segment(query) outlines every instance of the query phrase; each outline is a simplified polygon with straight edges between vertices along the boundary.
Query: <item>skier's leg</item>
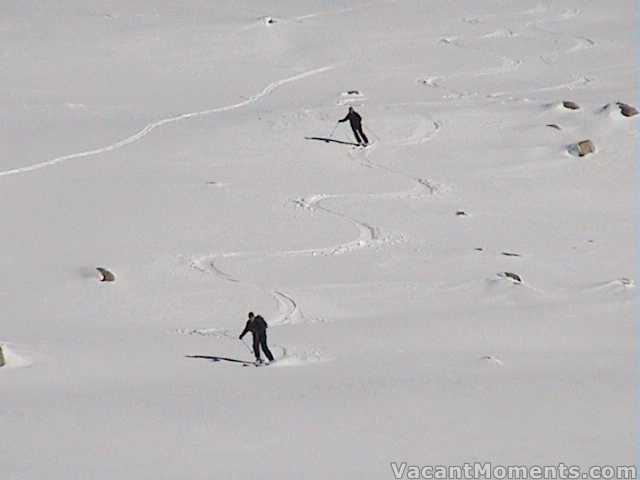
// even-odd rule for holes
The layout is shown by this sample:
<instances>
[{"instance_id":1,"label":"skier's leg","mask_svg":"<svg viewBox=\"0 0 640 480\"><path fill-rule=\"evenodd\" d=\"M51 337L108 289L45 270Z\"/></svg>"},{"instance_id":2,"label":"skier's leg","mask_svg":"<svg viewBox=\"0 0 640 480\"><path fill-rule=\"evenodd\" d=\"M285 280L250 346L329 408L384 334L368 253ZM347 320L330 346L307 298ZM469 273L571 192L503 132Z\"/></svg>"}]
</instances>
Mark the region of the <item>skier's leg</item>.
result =
<instances>
[{"instance_id":1,"label":"skier's leg","mask_svg":"<svg viewBox=\"0 0 640 480\"><path fill-rule=\"evenodd\" d=\"M258 336L254 334L253 337L253 351L257 362L261 362L260 345L260 340Z\"/></svg>"},{"instance_id":2,"label":"skier's leg","mask_svg":"<svg viewBox=\"0 0 640 480\"><path fill-rule=\"evenodd\" d=\"M360 144L361 142L361 141L360 137L358 133L358 130L355 125L351 125L352 130L355 137L357 143Z\"/></svg>"},{"instance_id":3,"label":"skier's leg","mask_svg":"<svg viewBox=\"0 0 640 480\"><path fill-rule=\"evenodd\" d=\"M362 129L362 126L360 126L359 129L360 136L361 136L364 143L366 146L369 143L368 140L367 136L364 133Z\"/></svg>"},{"instance_id":4,"label":"skier's leg","mask_svg":"<svg viewBox=\"0 0 640 480\"><path fill-rule=\"evenodd\" d=\"M262 336L260 340L260 345L261 343L262 350L265 354L265 355L270 362L274 360L274 358L270 350L267 345L267 336L266 331Z\"/></svg>"}]
</instances>

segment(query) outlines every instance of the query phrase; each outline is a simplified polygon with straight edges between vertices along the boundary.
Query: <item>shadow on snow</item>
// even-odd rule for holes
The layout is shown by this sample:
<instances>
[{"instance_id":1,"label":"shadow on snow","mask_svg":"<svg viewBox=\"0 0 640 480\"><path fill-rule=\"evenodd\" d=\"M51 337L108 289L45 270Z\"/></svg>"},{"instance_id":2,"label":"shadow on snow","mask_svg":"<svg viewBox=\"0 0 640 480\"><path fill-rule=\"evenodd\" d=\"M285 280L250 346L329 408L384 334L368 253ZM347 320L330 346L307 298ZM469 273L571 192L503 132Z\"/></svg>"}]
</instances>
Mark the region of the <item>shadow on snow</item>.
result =
<instances>
[{"instance_id":1,"label":"shadow on snow","mask_svg":"<svg viewBox=\"0 0 640 480\"><path fill-rule=\"evenodd\" d=\"M347 145L358 146L360 145L357 143L339 140L331 138L319 137L303 137L307 140L323 141L326 143L335 143Z\"/></svg>"},{"instance_id":2,"label":"shadow on snow","mask_svg":"<svg viewBox=\"0 0 640 480\"><path fill-rule=\"evenodd\" d=\"M201 359L207 360L216 363L221 362L225 362L238 363L244 365L252 365L253 363L252 361L248 361L239 359L218 356L202 355L185 355L186 358Z\"/></svg>"}]
</instances>

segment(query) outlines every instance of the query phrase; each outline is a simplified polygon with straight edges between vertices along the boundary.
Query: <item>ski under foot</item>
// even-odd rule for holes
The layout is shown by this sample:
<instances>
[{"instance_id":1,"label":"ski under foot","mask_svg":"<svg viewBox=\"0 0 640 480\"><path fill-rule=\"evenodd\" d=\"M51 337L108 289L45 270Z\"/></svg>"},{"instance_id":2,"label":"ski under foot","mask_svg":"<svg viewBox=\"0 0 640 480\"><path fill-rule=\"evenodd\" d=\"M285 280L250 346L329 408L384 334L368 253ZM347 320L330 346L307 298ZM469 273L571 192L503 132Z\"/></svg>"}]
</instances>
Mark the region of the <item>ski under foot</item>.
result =
<instances>
[{"instance_id":1,"label":"ski under foot","mask_svg":"<svg viewBox=\"0 0 640 480\"><path fill-rule=\"evenodd\" d=\"M269 362L256 362L258 361L252 362L246 362L241 365L244 367L252 366L257 367L261 367L268 366L276 362L274 361L276 360Z\"/></svg>"}]
</instances>

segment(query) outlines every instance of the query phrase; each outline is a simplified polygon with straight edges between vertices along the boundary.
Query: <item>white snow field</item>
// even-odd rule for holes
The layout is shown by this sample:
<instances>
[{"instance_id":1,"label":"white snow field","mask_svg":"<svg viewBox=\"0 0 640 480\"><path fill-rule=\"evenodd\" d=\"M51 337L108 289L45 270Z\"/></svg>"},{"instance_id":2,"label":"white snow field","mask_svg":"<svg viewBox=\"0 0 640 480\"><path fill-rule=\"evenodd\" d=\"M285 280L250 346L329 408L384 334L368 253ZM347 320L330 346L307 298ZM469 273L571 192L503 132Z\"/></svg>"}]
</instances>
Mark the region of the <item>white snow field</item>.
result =
<instances>
[{"instance_id":1,"label":"white snow field","mask_svg":"<svg viewBox=\"0 0 640 480\"><path fill-rule=\"evenodd\" d=\"M634 1L630 0L392 0L82 1L3 0L0 4L0 260L1 338L7 364L0 369L0 476L4 479L392 479L391 461L420 465L461 463L615 465L635 464L636 311L636 149L639 117L623 117L616 101L638 107ZM269 323L269 341L278 362L265 368L242 367L253 355L238 338L249 311L261 313ZM367 149L325 140L350 104L357 108L372 143ZM596 152L579 158L570 145L590 138ZM348 123L340 123L333 139L354 142ZM99 282L98 265L115 272L116 282ZM562 101L577 102L577 111L562 106Z\"/></svg>"}]
</instances>

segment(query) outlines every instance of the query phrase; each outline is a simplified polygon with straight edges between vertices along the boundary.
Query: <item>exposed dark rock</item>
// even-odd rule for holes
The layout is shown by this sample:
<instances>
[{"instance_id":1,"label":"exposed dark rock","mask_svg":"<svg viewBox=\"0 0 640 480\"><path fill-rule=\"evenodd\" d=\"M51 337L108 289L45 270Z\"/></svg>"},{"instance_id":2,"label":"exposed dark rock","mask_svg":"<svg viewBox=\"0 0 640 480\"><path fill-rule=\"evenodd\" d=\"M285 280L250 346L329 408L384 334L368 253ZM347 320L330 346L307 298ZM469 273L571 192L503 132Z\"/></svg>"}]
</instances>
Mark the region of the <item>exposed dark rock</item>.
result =
<instances>
[{"instance_id":1,"label":"exposed dark rock","mask_svg":"<svg viewBox=\"0 0 640 480\"><path fill-rule=\"evenodd\" d=\"M0 367L3 367L6 363L2 344L1 346L0 344Z\"/></svg>"},{"instance_id":2,"label":"exposed dark rock","mask_svg":"<svg viewBox=\"0 0 640 480\"><path fill-rule=\"evenodd\" d=\"M586 139L588 140L579 141L577 144L579 154L581 157L591 153L595 152L595 147L591 140Z\"/></svg>"},{"instance_id":3,"label":"exposed dark rock","mask_svg":"<svg viewBox=\"0 0 640 480\"><path fill-rule=\"evenodd\" d=\"M503 276L512 280L516 283L522 283L522 278L518 275L514 273L510 272L503 272L502 275Z\"/></svg>"},{"instance_id":4,"label":"exposed dark rock","mask_svg":"<svg viewBox=\"0 0 640 480\"><path fill-rule=\"evenodd\" d=\"M632 117L639 114L637 113L639 113L637 109L632 106L629 105L621 102L617 102L617 106L618 106L622 115L626 117Z\"/></svg>"},{"instance_id":5,"label":"exposed dark rock","mask_svg":"<svg viewBox=\"0 0 640 480\"><path fill-rule=\"evenodd\" d=\"M559 125L555 124L546 124L546 126L557 130L561 130L561 127Z\"/></svg>"},{"instance_id":6,"label":"exposed dark rock","mask_svg":"<svg viewBox=\"0 0 640 480\"><path fill-rule=\"evenodd\" d=\"M501 253L503 256L516 257L521 257L521 255L517 253L509 252L503 251L505 252L501 252Z\"/></svg>"},{"instance_id":7,"label":"exposed dark rock","mask_svg":"<svg viewBox=\"0 0 640 480\"><path fill-rule=\"evenodd\" d=\"M588 140L583 140L575 144L569 145L568 149L569 153L575 156L583 157L587 155L595 152L595 147L592 141L587 139Z\"/></svg>"},{"instance_id":8,"label":"exposed dark rock","mask_svg":"<svg viewBox=\"0 0 640 480\"><path fill-rule=\"evenodd\" d=\"M457 211L456 212L456 216L467 216L467 213L465 211L459 210Z\"/></svg>"},{"instance_id":9,"label":"exposed dark rock","mask_svg":"<svg viewBox=\"0 0 640 480\"><path fill-rule=\"evenodd\" d=\"M115 276L112 272L105 268L101 267L97 267L96 270L100 273L101 279L100 277L100 281L105 282L111 282L115 281Z\"/></svg>"},{"instance_id":10,"label":"exposed dark rock","mask_svg":"<svg viewBox=\"0 0 640 480\"><path fill-rule=\"evenodd\" d=\"M576 103L572 101L563 101L562 104L566 109L575 110L581 109L580 108L580 106Z\"/></svg>"}]
</instances>

